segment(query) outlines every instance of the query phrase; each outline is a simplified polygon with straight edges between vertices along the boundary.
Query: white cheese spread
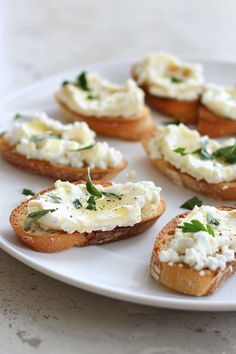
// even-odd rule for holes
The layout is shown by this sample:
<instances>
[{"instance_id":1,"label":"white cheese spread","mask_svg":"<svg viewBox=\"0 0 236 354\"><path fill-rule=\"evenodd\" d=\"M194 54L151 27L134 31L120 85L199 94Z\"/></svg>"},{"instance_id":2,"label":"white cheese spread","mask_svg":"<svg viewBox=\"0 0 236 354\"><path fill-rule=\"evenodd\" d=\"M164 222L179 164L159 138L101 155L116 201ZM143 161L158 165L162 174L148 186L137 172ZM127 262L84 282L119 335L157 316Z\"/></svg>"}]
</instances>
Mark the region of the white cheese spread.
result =
<instances>
[{"instance_id":1,"label":"white cheese spread","mask_svg":"<svg viewBox=\"0 0 236 354\"><path fill-rule=\"evenodd\" d=\"M153 182L146 182L119 184L115 183L107 188L100 185L96 185L97 190L101 192L111 193L113 194L104 195L100 198L95 198L96 206L96 210L88 209L88 200L91 195L88 191L85 184L79 184L77 185L67 182L56 181L55 185L55 189L40 196L36 199L33 199L28 202L28 213L37 211L51 209L56 210L41 217L38 221L41 227L45 229L62 230L68 233L79 232L90 232L98 230L107 231L114 229L117 226L132 226L141 221L145 213L152 213L152 210L156 211L157 205L160 201L160 192L161 188L156 187ZM77 209L73 204L77 200ZM78 200L80 205L78 208Z\"/></svg>"},{"instance_id":2,"label":"white cheese spread","mask_svg":"<svg viewBox=\"0 0 236 354\"><path fill-rule=\"evenodd\" d=\"M201 101L203 104L205 106L214 113L225 118L231 119L232 120L236 120L236 88L232 87L225 87L214 85L207 87L204 91L202 96Z\"/></svg>"},{"instance_id":3,"label":"white cheese spread","mask_svg":"<svg viewBox=\"0 0 236 354\"><path fill-rule=\"evenodd\" d=\"M99 142L95 143L95 133L90 129L86 123L82 122L77 122L65 125L60 122L47 117L43 112L42 114L36 114L32 119L18 119L15 123L11 131L6 134L6 138L15 148L17 152L29 158L43 160L55 164L75 167L78 168L87 167L105 169L109 167L116 167L122 162L123 158L122 154L117 150L110 146L105 142Z\"/></svg>"},{"instance_id":4,"label":"white cheese spread","mask_svg":"<svg viewBox=\"0 0 236 354\"><path fill-rule=\"evenodd\" d=\"M138 63L135 67L134 72L139 85L146 85L149 91L152 95L179 100L185 100L189 101L198 99L203 89L203 76L201 64L195 64L183 62L169 53L161 52L156 54L150 54L145 57L142 62Z\"/></svg>"},{"instance_id":5,"label":"white cheese spread","mask_svg":"<svg viewBox=\"0 0 236 354\"><path fill-rule=\"evenodd\" d=\"M179 125L170 125L158 128L156 135L149 141L149 152L151 159L162 159L170 163L183 172L187 173L198 180L204 179L209 183L214 183L227 182L236 180L236 163L231 164L223 162L221 159L205 159L197 152L205 145L207 152L211 154L222 147L231 146L236 143L235 139L228 139L223 145L214 139L210 139L206 136L201 136L196 130L192 130L181 124ZM182 154L177 152L179 148L182 149Z\"/></svg>"},{"instance_id":6,"label":"white cheese spread","mask_svg":"<svg viewBox=\"0 0 236 354\"><path fill-rule=\"evenodd\" d=\"M144 106L144 93L133 80L129 79L122 85L116 85L108 81L103 79L98 75L91 73L86 74L87 85L90 90L85 90L79 86L69 83L61 86L60 90L58 92L59 99L64 103L72 110L87 116L114 118L116 117L123 118L128 118L132 116L137 116L142 113Z\"/></svg>"},{"instance_id":7,"label":"white cheese spread","mask_svg":"<svg viewBox=\"0 0 236 354\"><path fill-rule=\"evenodd\" d=\"M225 269L227 262L231 262L235 259L236 245L236 210L229 211L219 210L216 207L206 206L198 207L196 206L186 217L181 219L178 226L182 226L186 223L191 223L192 220L197 220L205 226L210 225L215 234L213 235L206 231L190 232L183 232L183 228L177 228L173 237L167 246L160 251L159 258L161 262L174 263L184 263L198 271L205 269L209 269L214 271L218 268L222 270ZM214 221L219 225L209 224L209 215L214 218Z\"/></svg>"}]
</instances>

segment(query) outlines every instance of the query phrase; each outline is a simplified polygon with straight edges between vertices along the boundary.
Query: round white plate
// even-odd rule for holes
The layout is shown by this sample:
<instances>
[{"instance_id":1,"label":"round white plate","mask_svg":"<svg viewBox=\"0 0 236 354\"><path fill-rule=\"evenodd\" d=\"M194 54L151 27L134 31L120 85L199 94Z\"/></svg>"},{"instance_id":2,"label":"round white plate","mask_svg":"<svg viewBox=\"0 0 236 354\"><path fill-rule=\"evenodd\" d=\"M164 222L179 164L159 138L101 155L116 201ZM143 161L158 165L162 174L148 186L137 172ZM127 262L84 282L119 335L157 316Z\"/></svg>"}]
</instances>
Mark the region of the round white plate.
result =
<instances>
[{"instance_id":1,"label":"round white plate","mask_svg":"<svg viewBox=\"0 0 236 354\"><path fill-rule=\"evenodd\" d=\"M107 139L109 143L120 149L129 161L128 168L115 179L118 181L127 182L126 172L134 168L137 172L136 180L152 180L163 189L162 193L167 203L167 210L161 218L150 230L135 238L96 247L74 248L55 254L45 254L36 252L26 247L17 240L9 224L8 219L11 210L25 198L20 194L24 187L29 188L36 192L52 184L54 180L29 174L17 169L0 159L0 189L1 193L0 204L1 211L0 224L0 244L3 250L27 265L52 277L77 287L115 298L154 306L179 309L198 310L236 310L236 279L232 276L213 296L198 298L185 296L172 291L155 282L149 274L149 262L154 241L158 233L165 224L177 214L183 211L179 207L182 203L194 195L194 193L186 189L175 186L159 173L151 165L139 143L128 143L113 139ZM1 102L0 131L5 130L11 125L15 112L32 113L36 111L44 111L54 118L62 119L59 109L53 98L53 93L64 79L73 79L82 69L93 70L114 81L121 82L129 77L129 69L132 64L131 60L122 62L99 64L75 70L49 78L6 98ZM235 84L232 80L236 73L236 65L227 63L203 62L207 80L227 84ZM201 196L199 197L211 205L223 204ZM153 112L156 122L160 123L164 119Z\"/></svg>"}]
</instances>

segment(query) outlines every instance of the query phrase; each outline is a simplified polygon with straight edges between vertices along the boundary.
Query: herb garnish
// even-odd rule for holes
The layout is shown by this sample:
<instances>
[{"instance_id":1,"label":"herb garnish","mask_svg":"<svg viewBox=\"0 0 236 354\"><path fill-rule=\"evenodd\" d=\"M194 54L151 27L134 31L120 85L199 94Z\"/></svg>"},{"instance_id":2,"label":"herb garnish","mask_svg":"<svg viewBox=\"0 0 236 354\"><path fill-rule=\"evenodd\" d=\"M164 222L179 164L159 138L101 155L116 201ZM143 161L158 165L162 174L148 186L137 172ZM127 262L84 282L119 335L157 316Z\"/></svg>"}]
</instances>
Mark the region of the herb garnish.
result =
<instances>
[{"instance_id":1,"label":"herb garnish","mask_svg":"<svg viewBox=\"0 0 236 354\"><path fill-rule=\"evenodd\" d=\"M6 131L4 131L0 133L0 137L3 137L6 133Z\"/></svg>"},{"instance_id":2,"label":"herb garnish","mask_svg":"<svg viewBox=\"0 0 236 354\"><path fill-rule=\"evenodd\" d=\"M208 223L206 226L202 224L199 220L191 220L191 222L190 223L184 222L185 223L181 226L177 226L177 228L181 228L184 233L190 232L195 233L200 231L204 231L209 233L210 235L214 236L214 231Z\"/></svg>"},{"instance_id":3,"label":"herb garnish","mask_svg":"<svg viewBox=\"0 0 236 354\"><path fill-rule=\"evenodd\" d=\"M33 196L35 194L32 190L24 188L22 191L22 194L26 196Z\"/></svg>"},{"instance_id":4,"label":"herb garnish","mask_svg":"<svg viewBox=\"0 0 236 354\"><path fill-rule=\"evenodd\" d=\"M23 116L21 114L17 113L16 113L14 117L15 121L16 120L23 118Z\"/></svg>"},{"instance_id":5,"label":"herb garnish","mask_svg":"<svg viewBox=\"0 0 236 354\"><path fill-rule=\"evenodd\" d=\"M92 195L100 198L102 197L102 193L98 190L92 182L90 175L90 171L88 168L88 179L86 183L86 187L88 192Z\"/></svg>"},{"instance_id":6,"label":"herb garnish","mask_svg":"<svg viewBox=\"0 0 236 354\"><path fill-rule=\"evenodd\" d=\"M63 81L62 86L64 86L68 84L69 84L79 87L85 91L90 91L90 88L88 87L87 76L86 77L87 73L84 71L82 72L81 72L79 76L78 76L74 82L71 82L67 80L65 81Z\"/></svg>"},{"instance_id":7,"label":"herb garnish","mask_svg":"<svg viewBox=\"0 0 236 354\"><path fill-rule=\"evenodd\" d=\"M62 200L61 197L60 197L56 195L47 195L48 199L49 197L50 202L54 203L58 203L58 205L61 201Z\"/></svg>"},{"instance_id":8,"label":"herb garnish","mask_svg":"<svg viewBox=\"0 0 236 354\"><path fill-rule=\"evenodd\" d=\"M171 120L173 121L168 121L163 124L165 125L180 125L181 123L181 121L177 120Z\"/></svg>"},{"instance_id":9,"label":"herb garnish","mask_svg":"<svg viewBox=\"0 0 236 354\"><path fill-rule=\"evenodd\" d=\"M29 215L28 213L27 219L24 228L25 232L26 231L30 230L31 227L33 223L34 223L43 216L50 212L53 212L57 209L44 209L46 210L42 210L31 212Z\"/></svg>"},{"instance_id":10,"label":"herb garnish","mask_svg":"<svg viewBox=\"0 0 236 354\"><path fill-rule=\"evenodd\" d=\"M76 199L72 202L75 208L78 209L82 207L82 205L79 199Z\"/></svg>"},{"instance_id":11,"label":"herb garnish","mask_svg":"<svg viewBox=\"0 0 236 354\"><path fill-rule=\"evenodd\" d=\"M88 204L86 208L90 210L96 210L96 203L95 196L93 195L91 195L88 200L87 202Z\"/></svg>"},{"instance_id":12,"label":"herb garnish","mask_svg":"<svg viewBox=\"0 0 236 354\"><path fill-rule=\"evenodd\" d=\"M183 156L187 155L186 148L184 147L179 147L175 149L174 152L175 152Z\"/></svg>"},{"instance_id":13,"label":"herb garnish","mask_svg":"<svg viewBox=\"0 0 236 354\"><path fill-rule=\"evenodd\" d=\"M79 148L75 150L70 150L73 151L81 151L90 149L96 145L94 144L90 144L92 145L89 145Z\"/></svg>"},{"instance_id":14,"label":"herb garnish","mask_svg":"<svg viewBox=\"0 0 236 354\"><path fill-rule=\"evenodd\" d=\"M183 80L175 76L170 76L170 79L172 83L176 83L176 84L184 82L183 81Z\"/></svg>"},{"instance_id":15,"label":"herb garnish","mask_svg":"<svg viewBox=\"0 0 236 354\"><path fill-rule=\"evenodd\" d=\"M224 163L225 162L231 164L232 164L236 163L236 144L228 146L219 149L214 152L213 155L216 158L222 159Z\"/></svg>"},{"instance_id":16,"label":"herb garnish","mask_svg":"<svg viewBox=\"0 0 236 354\"><path fill-rule=\"evenodd\" d=\"M202 199L201 201L197 196L195 196L191 198L181 205L180 207L185 209L192 210L195 206L196 204L199 207L201 207L203 203Z\"/></svg>"},{"instance_id":17,"label":"herb garnish","mask_svg":"<svg viewBox=\"0 0 236 354\"><path fill-rule=\"evenodd\" d=\"M101 192L102 195L106 197L116 197L117 195L115 193L107 192Z\"/></svg>"},{"instance_id":18,"label":"herb garnish","mask_svg":"<svg viewBox=\"0 0 236 354\"><path fill-rule=\"evenodd\" d=\"M212 224L218 226L220 224L219 220L213 217L212 214L211 215L208 211L207 216L207 220L208 224Z\"/></svg>"}]
</instances>

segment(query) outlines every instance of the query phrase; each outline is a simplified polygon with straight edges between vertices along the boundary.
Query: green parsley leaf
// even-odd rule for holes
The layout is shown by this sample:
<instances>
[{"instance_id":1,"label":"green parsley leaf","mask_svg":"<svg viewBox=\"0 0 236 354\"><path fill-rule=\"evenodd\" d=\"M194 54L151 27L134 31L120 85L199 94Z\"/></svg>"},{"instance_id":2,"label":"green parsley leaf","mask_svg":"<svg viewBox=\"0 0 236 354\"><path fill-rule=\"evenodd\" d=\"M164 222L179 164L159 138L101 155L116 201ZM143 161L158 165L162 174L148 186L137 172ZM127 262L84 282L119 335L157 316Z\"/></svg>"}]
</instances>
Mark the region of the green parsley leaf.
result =
<instances>
[{"instance_id":1,"label":"green parsley leaf","mask_svg":"<svg viewBox=\"0 0 236 354\"><path fill-rule=\"evenodd\" d=\"M90 194L94 196L102 198L100 197L102 197L102 193L98 190L92 182L90 175L90 170L88 167L88 179L86 185L87 190Z\"/></svg>"},{"instance_id":2,"label":"green parsley leaf","mask_svg":"<svg viewBox=\"0 0 236 354\"><path fill-rule=\"evenodd\" d=\"M90 149L96 145L94 144L90 144L92 145L88 145L84 147L79 148L75 150L70 150L73 151L81 151Z\"/></svg>"},{"instance_id":3,"label":"green parsley leaf","mask_svg":"<svg viewBox=\"0 0 236 354\"><path fill-rule=\"evenodd\" d=\"M114 193L108 192L101 192L102 195L106 197L116 197L118 196Z\"/></svg>"},{"instance_id":4,"label":"green parsley leaf","mask_svg":"<svg viewBox=\"0 0 236 354\"><path fill-rule=\"evenodd\" d=\"M30 196L29 195L33 196L35 194L32 190L24 188L22 191L22 194L26 196Z\"/></svg>"},{"instance_id":5,"label":"green parsley leaf","mask_svg":"<svg viewBox=\"0 0 236 354\"><path fill-rule=\"evenodd\" d=\"M76 199L72 202L75 208L78 209L82 207L82 205L79 199Z\"/></svg>"},{"instance_id":6,"label":"green parsley leaf","mask_svg":"<svg viewBox=\"0 0 236 354\"><path fill-rule=\"evenodd\" d=\"M208 211L207 216L207 220L208 224L212 224L218 226L220 224L219 220L213 217L212 214L211 215Z\"/></svg>"},{"instance_id":7,"label":"green parsley leaf","mask_svg":"<svg viewBox=\"0 0 236 354\"><path fill-rule=\"evenodd\" d=\"M211 226L207 224L205 227L199 220L191 220L191 222L190 223L186 222L181 226L176 226L179 228L185 233L190 232L195 233L200 231L204 231L207 232L213 236L214 236L214 231L211 227Z\"/></svg>"},{"instance_id":8,"label":"green parsley leaf","mask_svg":"<svg viewBox=\"0 0 236 354\"><path fill-rule=\"evenodd\" d=\"M87 202L88 204L86 208L87 209L92 210L96 210L96 203L95 196L91 195L88 200Z\"/></svg>"},{"instance_id":9,"label":"green parsley leaf","mask_svg":"<svg viewBox=\"0 0 236 354\"><path fill-rule=\"evenodd\" d=\"M88 74L84 71L85 72L81 72L79 76L77 78L77 85L81 87L82 89L86 91L90 91L89 87L88 86L87 79L86 75Z\"/></svg>"},{"instance_id":10,"label":"green parsley leaf","mask_svg":"<svg viewBox=\"0 0 236 354\"><path fill-rule=\"evenodd\" d=\"M198 207L202 206L203 202L204 201L200 200L197 196L195 196L191 198L181 205L180 207L185 209L192 210L196 204Z\"/></svg>"},{"instance_id":11,"label":"green parsley leaf","mask_svg":"<svg viewBox=\"0 0 236 354\"><path fill-rule=\"evenodd\" d=\"M236 163L236 144L228 146L219 149L214 152L213 155L216 158L222 159L225 162L229 164L233 164Z\"/></svg>"},{"instance_id":12,"label":"green parsley leaf","mask_svg":"<svg viewBox=\"0 0 236 354\"><path fill-rule=\"evenodd\" d=\"M176 83L176 84L184 82L183 81L183 80L175 76L170 76L170 79L172 83Z\"/></svg>"},{"instance_id":13,"label":"green parsley leaf","mask_svg":"<svg viewBox=\"0 0 236 354\"><path fill-rule=\"evenodd\" d=\"M6 133L6 131L4 131L0 133L0 137L3 137Z\"/></svg>"},{"instance_id":14,"label":"green parsley leaf","mask_svg":"<svg viewBox=\"0 0 236 354\"><path fill-rule=\"evenodd\" d=\"M183 156L187 155L186 151L184 150L187 150L183 147L179 147L177 148L173 151Z\"/></svg>"},{"instance_id":15,"label":"green parsley leaf","mask_svg":"<svg viewBox=\"0 0 236 354\"><path fill-rule=\"evenodd\" d=\"M56 195L47 195L50 201L50 202L54 203L58 203L58 205L61 201L62 200L61 197L60 197Z\"/></svg>"},{"instance_id":16,"label":"green parsley leaf","mask_svg":"<svg viewBox=\"0 0 236 354\"><path fill-rule=\"evenodd\" d=\"M165 122L164 125L180 125L181 123L181 121L177 120L173 120L171 121Z\"/></svg>"},{"instance_id":17,"label":"green parsley leaf","mask_svg":"<svg viewBox=\"0 0 236 354\"><path fill-rule=\"evenodd\" d=\"M33 212L32 212L29 214L28 214L26 222L24 226L24 230L27 231L29 231L33 223L34 223L38 220L43 216L50 212L53 212L57 209L44 209L46 210L41 210Z\"/></svg>"}]
</instances>

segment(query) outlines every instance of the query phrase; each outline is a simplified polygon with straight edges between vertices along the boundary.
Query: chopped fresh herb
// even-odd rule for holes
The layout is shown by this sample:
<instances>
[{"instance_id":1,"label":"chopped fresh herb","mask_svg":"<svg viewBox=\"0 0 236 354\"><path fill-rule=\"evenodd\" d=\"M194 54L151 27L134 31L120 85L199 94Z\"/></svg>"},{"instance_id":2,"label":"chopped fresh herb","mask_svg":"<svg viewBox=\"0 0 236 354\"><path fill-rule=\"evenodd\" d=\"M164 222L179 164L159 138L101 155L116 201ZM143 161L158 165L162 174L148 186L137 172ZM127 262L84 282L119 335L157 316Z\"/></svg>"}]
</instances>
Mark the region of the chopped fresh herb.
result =
<instances>
[{"instance_id":1,"label":"chopped fresh herb","mask_svg":"<svg viewBox=\"0 0 236 354\"><path fill-rule=\"evenodd\" d=\"M190 232L195 233L200 231L204 231L207 232L213 236L214 236L214 231L208 223L205 227L199 220L191 220L191 222L190 223L184 222L185 223L181 226L176 226L179 228L185 233Z\"/></svg>"},{"instance_id":2,"label":"chopped fresh herb","mask_svg":"<svg viewBox=\"0 0 236 354\"><path fill-rule=\"evenodd\" d=\"M212 224L218 226L220 224L219 220L213 217L212 214L211 215L208 211L207 216L207 220L208 224Z\"/></svg>"},{"instance_id":3,"label":"chopped fresh herb","mask_svg":"<svg viewBox=\"0 0 236 354\"><path fill-rule=\"evenodd\" d=\"M64 86L70 83L68 80L66 80L62 82L62 86Z\"/></svg>"},{"instance_id":4,"label":"chopped fresh herb","mask_svg":"<svg viewBox=\"0 0 236 354\"><path fill-rule=\"evenodd\" d=\"M87 99L92 100L97 98L91 95L89 95L88 94Z\"/></svg>"},{"instance_id":5,"label":"chopped fresh herb","mask_svg":"<svg viewBox=\"0 0 236 354\"><path fill-rule=\"evenodd\" d=\"M79 148L75 150L71 150L74 151L81 151L91 149L93 147L94 147L95 144L90 144L92 145L89 145Z\"/></svg>"},{"instance_id":6,"label":"chopped fresh herb","mask_svg":"<svg viewBox=\"0 0 236 354\"><path fill-rule=\"evenodd\" d=\"M171 121L165 122L165 125L180 125L181 123L181 121L177 120L173 120Z\"/></svg>"},{"instance_id":7,"label":"chopped fresh herb","mask_svg":"<svg viewBox=\"0 0 236 354\"><path fill-rule=\"evenodd\" d=\"M175 76L170 76L170 79L172 83L176 83L176 84L184 82L183 81L183 80Z\"/></svg>"},{"instance_id":8,"label":"chopped fresh herb","mask_svg":"<svg viewBox=\"0 0 236 354\"><path fill-rule=\"evenodd\" d=\"M82 205L79 199L75 199L73 202L74 207L77 209L81 208L82 206Z\"/></svg>"},{"instance_id":9,"label":"chopped fresh herb","mask_svg":"<svg viewBox=\"0 0 236 354\"><path fill-rule=\"evenodd\" d=\"M96 210L96 203L95 196L93 195L91 195L88 200L87 202L88 204L86 208L90 210Z\"/></svg>"},{"instance_id":10,"label":"chopped fresh herb","mask_svg":"<svg viewBox=\"0 0 236 354\"><path fill-rule=\"evenodd\" d=\"M108 192L101 192L102 195L106 197L116 197L118 196L114 193Z\"/></svg>"},{"instance_id":11,"label":"chopped fresh herb","mask_svg":"<svg viewBox=\"0 0 236 354\"><path fill-rule=\"evenodd\" d=\"M30 230L31 227L33 223L34 223L43 216L50 212L53 212L57 209L44 209L46 210L41 210L33 212L32 211L29 215L28 213L27 219L25 224L24 229L26 231Z\"/></svg>"},{"instance_id":12,"label":"chopped fresh herb","mask_svg":"<svg viewBox=\"0 0 236 354\"><path fill-rule=\"evenodd\" d=\"M179 147L177 148L173 151L183 156L187 155L186 151L184 150L186 150L185 147Z\"/></svg>"},{"instance_id":13,"label":"chopped fresh herb","mask_svg":"<svg viewBox=\"0 0 236 354\"><path fill-rule=\"evenodd\" d=\"M31 196L29 195L33 196L35 194L32 190L24 188L22 191L22 194L26 196Z\"/></svg>"},{"instance_id":14,"label":"chopped fresh herb","mask_svg":"<svg viewBox=\"0 0 236 354\"><path fill-rule=\"evenodd\" d=\"M83 90L88 91L90 90L88 86L87 79L86 74L87 76L86 72L81 72L79 76L77 78L77 85L79 85Z\"/></svg>"},{"instance_id":15,"label":"chopped fresh herb","mask_svg":"<svg viewBox=\"0 0 236 354\"><path fill-rule=\"evenodd\" d=\"M17 120L23 118L23 116L21 114L17 113L16 115L15 113L14 119Z\"/></svg>"},{"instance_id":16,"label":"chopped fresh herb","mask_svg":"<svg viewBox=\"0 0 236 354\"><path fill-rule=\"evenodd\" d=\"M92 182L90 175L90 170L88 167L88 179L86 185L87 190L90 194L94 196L102 198L100 197L102 197L102 193L98 190Z\"/></svg>"},{"instance_id":17,"label":"chopped fresh herb","mask_svg":"<svg viewBox=\"0 0 236 354\"><path fill-rule=\"evenodd\" d=\"M47 195L50 201L50 202L55 203L60 203L62 199L60 199L62 198L56 195Z\"/></svg>"},{"instance_id":18,"label":"chopped fresh herb","mask_svg":"<svg viewBox=\"0 0 236 354\"><path fill-rule=\"evenodd\" d=\"M191 198L181 205L180 207L185 209L192 210L196 204L198 207L202 206L203 202L204 201L200 200L197 196L195 196Z\"/></svg>"},{"instance_id":19,"label":"chopped fresh herb","mask_svg":"<svg viewBox=\"0 0 236 354\"><path fill-rule=\"evenodd\" d=\"M6 133L6 131L4 131L0 133L0 137L3 137Z\"/></svg>"},{"instance_id":20,"label":"chopped fresh herb","mask_svg":"<svg viewBox=\"0 0 236 354\"><path fill-rule=\"evenodd\" d=\"M207 150L208 142L209 141L205 141L200 149L194 152L195 153L199 153L201 159L205 160L209 160L213 159L213 157L211 153Z\"/></svg>"},{"instance_id":21,"label":"chopped fresh herb","mask_svg":"<svg viewBox=\"0 0 236 354\"><path fill-rule=\"evenodd\" d=\"M217 150L213 153L213 156L216 158L222 159L225 162L229 164L232 164L236 163L236 144L221 148Z\"/></svg>"}]
</instances>

